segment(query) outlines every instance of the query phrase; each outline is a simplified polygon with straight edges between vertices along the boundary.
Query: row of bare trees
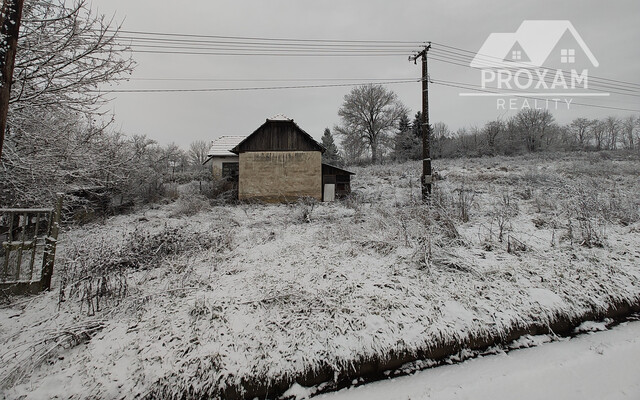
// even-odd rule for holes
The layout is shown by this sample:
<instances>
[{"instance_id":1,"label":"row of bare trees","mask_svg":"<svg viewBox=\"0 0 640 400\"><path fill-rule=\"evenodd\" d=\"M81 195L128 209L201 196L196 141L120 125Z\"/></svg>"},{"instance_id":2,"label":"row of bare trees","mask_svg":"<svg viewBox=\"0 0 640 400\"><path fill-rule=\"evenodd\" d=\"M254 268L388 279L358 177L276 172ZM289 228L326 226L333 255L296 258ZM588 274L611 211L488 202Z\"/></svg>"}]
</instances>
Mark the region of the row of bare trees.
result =
<instances>
[{"instance_id":1,"label":"row of bare trees","mask_svg":"<svg viewBox=\"0 0 640 400\"><path fill-rule=\"evenodd\" d=\"M594 148L598 150L603 149L613 150L623 148L621 149L634 150L640 146L640 117L628 116L624 118L619 118L614 116L610 116L603 119L576 118L568 127L574 146L581 149L585 149Z\"/></svg>"},{"instance_id":2,"label":"row of bare trees","mask_svg":"<svg viewBox=\"0 0 640 400\"><path fill-rule=\"evenodd\" d=\"M523 109L510 119L489 121L482 127L461 128L453 133L446 125L441 123L434 124L432 131L433 139L432 152L433 158L446 157L476 156L501 154L508 155L544 151L636 150L640 149L640 117L630 116L623 118L612 116L600 119L592 119L578 118L565 125L558 124L551 113L547 110Z\"/></svg>"},{"instance_id":3,"label":"row of bare trees","mask_svg":"<svg viewBox=\"0 0 640 400\"><path fill-rule=\"evenodd\" d=\"M431 125L431 152L433 158L506 154L519 154L528 152L549 151L640 149L640 116L629 116L622 118L611 116L601 119L578 118L566 125L557 124L550 110L532 109L523 109L511 118L489 121L482 127L461 128L453 133L446 124L440 122ZM342 155L347 163L374 163L385 160L421 159L421 114L417 113L411 122L408 111L394 93L379 85L366 85L352 89L345 97L339 112L342 124L333 129L341 137Z\"/></svg>"}]
</instances>

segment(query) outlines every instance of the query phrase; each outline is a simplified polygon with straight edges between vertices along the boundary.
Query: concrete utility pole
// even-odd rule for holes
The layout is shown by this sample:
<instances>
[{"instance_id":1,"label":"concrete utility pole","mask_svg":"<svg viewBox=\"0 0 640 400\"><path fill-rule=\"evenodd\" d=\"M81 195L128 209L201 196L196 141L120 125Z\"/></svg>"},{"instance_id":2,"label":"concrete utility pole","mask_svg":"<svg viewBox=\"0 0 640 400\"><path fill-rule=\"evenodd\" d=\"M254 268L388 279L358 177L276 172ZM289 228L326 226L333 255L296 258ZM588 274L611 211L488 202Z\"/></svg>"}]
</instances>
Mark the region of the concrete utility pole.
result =
<instances>
[{"instance_id":1,"label":"concrete utility pole","mask_svg":"<svg viewBox=\"0 0 640 400\"><path fill-rule=\"evenodd\" d=\"M424 202L430 203L431 199L432 185L432 173L430 147L431 133L431 128L429 122L428 78L427 53L431 46L431 41L422 51L408 58L416 64L418 58L422 58L422 122L421 126L423 149L423 169L421 178L422 190L422 197Z\"/></svg>"},{"instance_id":2,"label":"concrete utility pole","mask_svg":"<svg viewBox=\"0 0 640 400\"><path fill-rule=\"evenodd\" d=\"M19 30L23 7L24 0L4 0L0 14L0 117L0 157L1 159L6 128L11 86L13 75Z\"/></svg>"}]
</instances>

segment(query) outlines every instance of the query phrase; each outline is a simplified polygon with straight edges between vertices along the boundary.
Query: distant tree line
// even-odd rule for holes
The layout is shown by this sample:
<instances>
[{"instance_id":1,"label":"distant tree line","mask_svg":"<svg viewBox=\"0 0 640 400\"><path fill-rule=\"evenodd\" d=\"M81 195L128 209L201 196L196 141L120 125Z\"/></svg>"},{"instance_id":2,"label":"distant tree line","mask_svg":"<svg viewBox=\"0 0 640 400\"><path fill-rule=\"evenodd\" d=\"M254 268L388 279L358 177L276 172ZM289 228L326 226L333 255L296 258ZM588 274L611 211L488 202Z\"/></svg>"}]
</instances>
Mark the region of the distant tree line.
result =
<instances>
[{"instance_id":1,"label":"distant tree line","mask_svg":"<svg viewBox=\"0 0 640 400\"><path fill-rule=\"evenodd\" d=\"M474 157L486 155L511 155L543 151L612 150L622 149L640 150L640 116L629 116L622 118L612 116L601 119L578 118L566 125L557 124L550 110L524 109L510 118L489 121L482 127L461 128L454 132L445 123L439 122L431 125L431 155L434 159L448 157ZM408 109L401 104L392 92L379 85L367 85L353 89L346 97L338 113L342 123L334 129L341 139L341 156L347 164L377 163L384 160L391 161L417 160L422 158L422 134L421 130L422 116L419 111L411 121Z\"/></svg>"},{"instance_id":2,"label":"distant tree line","mask_svg":"<svg viewBox=\"0 0 640 400\"><path fill-rule=\"evenodd\" d=\"M611 116L601 119L577 118L565 126L557 123L549 110L523 109L511 118L489 121L482 127L462 128L452 133L444 123L435 123L432 128L432 158L453 157L473 157L487 155L511 155L544 151L640 150L640 116L629 116L622 118Z\"/></svg>"}]
</instances>

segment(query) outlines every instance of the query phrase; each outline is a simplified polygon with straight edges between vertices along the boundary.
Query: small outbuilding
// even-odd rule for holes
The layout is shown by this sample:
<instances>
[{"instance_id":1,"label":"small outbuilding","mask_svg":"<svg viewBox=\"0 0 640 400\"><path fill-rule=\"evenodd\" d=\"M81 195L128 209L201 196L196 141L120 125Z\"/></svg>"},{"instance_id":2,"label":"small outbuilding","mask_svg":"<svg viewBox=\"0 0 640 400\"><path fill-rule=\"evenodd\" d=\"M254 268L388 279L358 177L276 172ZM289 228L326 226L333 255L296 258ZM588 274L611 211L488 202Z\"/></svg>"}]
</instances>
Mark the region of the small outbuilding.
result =
<instances>
[{"instance_id":1,"label":"small outbuilding","mask_svg":"<svg viewBox=\"0 0 640 400\"><path fill-rule=\"evenodd\" d=\"M355 175L354 173L330 164L322 163L323 201L332 201L338 198L343 198L351 193L350 181L351 175Z\"/></svg>"},{"instance_id":2,"label":"small outbuilding","mask_svg":"<svg viewBox=\"0 0 640 400\"><path fill-rule=\"evenodd\" d=\"M231 152L230 150L247 137L245 136L222 136L212 141L212 142L207 155L207 159L203 164L211 162L212 166L212 172L214 179L226 178L232 180L237 180L238 175L239 159L238 155Z\"/></svg>"}]
</instances>

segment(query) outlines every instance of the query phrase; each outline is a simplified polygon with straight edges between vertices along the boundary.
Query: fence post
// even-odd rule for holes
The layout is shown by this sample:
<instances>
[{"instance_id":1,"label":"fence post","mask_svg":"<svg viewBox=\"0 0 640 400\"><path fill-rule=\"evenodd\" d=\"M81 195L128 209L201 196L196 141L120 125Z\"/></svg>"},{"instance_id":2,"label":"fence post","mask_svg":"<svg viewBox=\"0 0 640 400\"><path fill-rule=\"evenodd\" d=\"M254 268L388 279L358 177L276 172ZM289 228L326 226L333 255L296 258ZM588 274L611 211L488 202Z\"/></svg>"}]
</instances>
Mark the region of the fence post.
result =
<instances>
[{"instance_id":1,"label":"fence post","mask_svg":"<svg viewBox=\"0 0 640 400\"><path fill-rule=\"evenodd\" d=\"M54 264L56 247L57 242L64 193L57 193L57 200L55 209L52 215L48 233L45 239L45 247L43 259L42 275L41 280L42 290L50 290Z\"/></svg>"}]
</instances>

